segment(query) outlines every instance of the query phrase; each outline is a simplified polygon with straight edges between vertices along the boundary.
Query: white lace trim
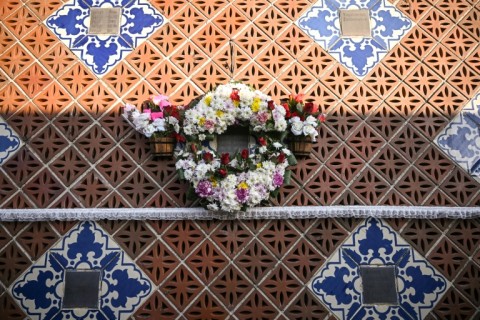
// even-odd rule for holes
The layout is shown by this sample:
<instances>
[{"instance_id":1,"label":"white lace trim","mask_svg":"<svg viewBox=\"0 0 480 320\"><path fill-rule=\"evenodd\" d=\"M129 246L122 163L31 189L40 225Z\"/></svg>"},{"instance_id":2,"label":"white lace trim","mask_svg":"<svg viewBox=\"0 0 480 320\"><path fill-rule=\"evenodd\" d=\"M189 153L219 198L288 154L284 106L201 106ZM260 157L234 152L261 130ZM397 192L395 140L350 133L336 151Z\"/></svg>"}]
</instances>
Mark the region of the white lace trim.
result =
<instances>
[{"instance_id":1,"label":"white lace trim","mask_svg":"<svg viewBox=\"0 0 480 320\"><path fill-rule=\"evenodd\" d=\"M14 220L29 221L56 220L97 220L101 219L124 220L132 220L157 219L170 220L193 219L219 219L223 220L236 219L275 219L333 217L369 217L392 218L428 218L432 219L439 218L469 218L480 217L480 207L425 207L403 206L293 206L291 207L262 207L250 209L246 212L226 213L212 212L199 208L124 208L116 209L94 208L58 209L0 209L0 221L10 221Z\"/></svg>"}]
</instances>

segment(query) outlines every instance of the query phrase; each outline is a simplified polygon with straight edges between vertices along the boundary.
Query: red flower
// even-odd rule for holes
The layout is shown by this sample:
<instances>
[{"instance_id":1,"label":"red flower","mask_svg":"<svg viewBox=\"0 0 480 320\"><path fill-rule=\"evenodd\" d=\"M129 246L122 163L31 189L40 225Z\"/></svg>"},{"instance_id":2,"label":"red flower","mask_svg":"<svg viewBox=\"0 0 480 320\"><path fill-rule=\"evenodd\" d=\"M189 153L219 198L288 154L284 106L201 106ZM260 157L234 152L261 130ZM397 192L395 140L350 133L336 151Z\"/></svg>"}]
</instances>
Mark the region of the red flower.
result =
<instances>
[{"instance_id":1,"label":"red flower","mask_svg":"<svg viewBox=\"0 0 480 320\"><path fill-rule=\"evenodd\" d=\"M249 154L249 153L248 149L243 149L241 153L241 157L245 160L248 158Z\"/></svg>"},{"instance_id":2,"label":"red flower","mask_svg":"<svg viewBox=\"0 0 480 320\"><path fill-rule=\"evenodd\" d=\"M191 147L191 151L195 154L197 153L198 149L196 145L196 144L193 143L189 146Z\"/></svg>"},{"instance_id":3,"label":"red flower","mask_svg":"<svg viewBox=\"0 0 480 320\"><path fill-rule=\"evenodd\" d=\"M267 145L267 141L264 139L266 138L260 137L258 139L259 144L263 146L266 146Z\"/></svg>"},{"instance_id":4,"label":"red flower","mask_svg":"<svg viewBox=\"0 0 480 320\"><path fill-rule=\"evenodd\" d=\"M212 161L213 161L213 154L209 152L205 152L203 156L204 160L208 163Z\"/></svg>"},{"instance_id":5,"label":"red flower","mask_svg":"<svg viewBox=\"0 0 480 320\"><path fill-rule=\"evenodd\" d=\"M326 116L325 114L321 114L318 116L318 120L323 123L324 122L326 121Z\"/></svg>"},{"instance_id":6,"label":"red flower","mask_svg":"<svg viewBox=\"0 0 480 320\"><path fill-rule=\"evenodd\" d=\"M239 92L237 89L233 89L231 94L230 97L233 101L240 101Z\"/></svg>"},{"instance_id":7,"label":"red flower","mask_svg":"<svg viewBox=\"0 0 480 320\"><path fill-rule=\"evenodd\" d=\"M313 103L309 102L307 103L306 103L304 107L303 112L307 114L313 114L317 112L318 112L318 106Z\"/></svg>"},{"instance_id":8,"label":"red flower","mask_svg":"<svg viewBox=\"0 0 480 320\"><path fill-rule=\"evenodd\" d=\"M222 165L226 165L230 162L229 153L223 153L221 156L221 163Z\"/></svg>"},{"instance_id":9,"label":"red flower","mask_svg":"<svg viewBox=\"0 0 480 320\"><path fill-rule=\"evenodd\" d=\"M224 176L225 178L227 174L227 170L223 169L219 169L218 172L219 175L224 178Z\"/></svg>"},{"instance_id":10,"label":"red flower","mask_svg":"<svg viewBox=\"0 0 480 320\"><path fill-rule=\"evenodd\" d=\"M268 107L270 110L274 110L275 108L275 104L273 100L269 100L271 101L268 101Z\"/></svg>"},{"instance_id":11,"label":"red flower","mask_svg":"<svg viewBox=\"0 0 480 320\"><path fill-rule=\"evenodd\" d=\"M291 116L291 115L289 107L287 103L283 103L282 106L285 110L286 112L286 116L285 116L288 120Z\"/></svg>"},{"instance_id":12,"label":"red flower","mask_svg":"<svg viewBox=\"0 0 480 320\"><path fill-rule=\"evenodd\" d=\"M175 137L177 142L181 142L182 143L186 142L186 138L184 136L177 133L175 133Z\"/></svg>"},{"instance_id":13,"label":"red flower","mask_svg":"<svg viewBox=\"0 0 480 320\"><path fill-rule=\"evenodd\" d=\"M297 94L294 98L295 102L300 103L303 101L304 95L305 94Z\"/></svg>"},{"instance_id":14,"label":"red flower","mask_svg":"<svg viewBox=\"0 0 480 320\"><path fill-rule=\"evenodd\" d=\"M279 163L283 163L284 162L286 157L284 153L282 153L284 152L280 153L278 157L278 161Z\"/></svg>"}]
</instances>

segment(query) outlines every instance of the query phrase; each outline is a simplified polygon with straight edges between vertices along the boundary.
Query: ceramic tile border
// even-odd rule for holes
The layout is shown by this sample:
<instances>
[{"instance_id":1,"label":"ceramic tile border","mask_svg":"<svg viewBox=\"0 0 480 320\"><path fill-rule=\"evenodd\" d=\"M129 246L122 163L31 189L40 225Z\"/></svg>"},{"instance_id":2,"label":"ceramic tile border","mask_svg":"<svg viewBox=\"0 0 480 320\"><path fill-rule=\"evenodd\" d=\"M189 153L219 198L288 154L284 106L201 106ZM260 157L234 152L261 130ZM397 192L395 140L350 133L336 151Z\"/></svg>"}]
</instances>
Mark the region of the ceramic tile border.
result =
<instances>
[{"instance_id":1,"label":"ceramic tile border","mask_svg":"<svg viewBox=\"0 0 480 320\"><path fill-rule=\"evenodd\" d=\"M216 219L221 220L244 219L275 219L298 218L337 217L357 217L400 218L428 218L432 219L443 218L473 218L480 217L480 207L440 207L392 206L293 206L289 207L273 207L253 208L246 212L230 213L220 213L212 212L199 208L119 208L115 209L93 208L63 209L0 209L0 221L76 220L123 219L137 220L152 219L172 220L191 219Z\"/></svg>"}]
</instances>

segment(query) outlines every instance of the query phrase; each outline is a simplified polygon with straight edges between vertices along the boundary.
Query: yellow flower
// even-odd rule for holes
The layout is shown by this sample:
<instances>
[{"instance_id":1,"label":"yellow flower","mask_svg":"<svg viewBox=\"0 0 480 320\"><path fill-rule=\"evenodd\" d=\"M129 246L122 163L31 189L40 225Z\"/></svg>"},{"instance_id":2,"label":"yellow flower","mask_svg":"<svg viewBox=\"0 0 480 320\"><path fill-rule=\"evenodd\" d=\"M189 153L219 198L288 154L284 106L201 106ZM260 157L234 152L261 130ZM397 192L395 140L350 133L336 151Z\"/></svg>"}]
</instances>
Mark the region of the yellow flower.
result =
<instances>
[{"instance_id":1,"label":"yellow flower","mask_svg":"<svg viewBox=\"0 0 480 320\"><path fill-rule=\"evenodd\" d=\"M261 102L260 98L256 97L258 98L254 98L253 102L251 106L251 110L254 112L258 112L260 108L260 102Z\"/></svg>"},{"instance_id":2,"label":"yellow flower","mask_svg":"<svg viewBox=\"0 0 480 320\"><path fill-rule=\"evenodd\" d=\"M224 115L224 112L220 110L217 110L216 112L216 116L220 118Z\"/></svg>"},{"instance_id":3,"label":"yellow flower","mask_svg":"<svg viewBox=\"0 0 480 320\"><path fill-rule=\"evenodd\" d=\"M242 182L238 185L238 189L247 189L249 188L248 184L244 181Z\"/></svg>"},{"instance_id":4,"label":"yellow flower","mask_svg":"<svg viewBox=\"0 0 480 320\"><path fill-rule=\"evenodd\" d=\"M258 168L256 169L261 168L262 168L262 163L257 163L256 167Z\"/></svg>"},{"instance_id":5,"label":"yellow flower","mask_svg":"<svg viewBox=\"0 0 480 320\"><path fill-rule=\"evenodd\" d=\"M216 179L214 178L216 177L211 177L211 180L210 178L213 187L217 187L218 185L218 183Z\"/></svg>"},{"instance_id":6,"label":"yellow flower","mask_svg":"<svg viewBox=\"0 0 480 320\"><path fill-rule=\"evenodd\" d=\"M206 120L205 117L201 117L199 120L199 125L202 126L204 125Z\"/></svg>"},{"instance_id":7,"label":"yellow flower","mask_svg":"<svg viewBox=\"0 0 480 320\"><path fill-rule=\"evenodd\" d=\"M235 101L237 100L233 101L234 106L237 107L240 105L240 101Z\"/></svg>"},{"instance_id":8,"label":"yellow flower","mask_svg":"<svg viewBox=\"0 0 480 320\"><path fill-rule=\"evenodd\" d=\"M211 96L207 96L206 98L205 96L205 102L207 106L211 106L210 105L212 98Z\"/></svg>"}]
</instances>

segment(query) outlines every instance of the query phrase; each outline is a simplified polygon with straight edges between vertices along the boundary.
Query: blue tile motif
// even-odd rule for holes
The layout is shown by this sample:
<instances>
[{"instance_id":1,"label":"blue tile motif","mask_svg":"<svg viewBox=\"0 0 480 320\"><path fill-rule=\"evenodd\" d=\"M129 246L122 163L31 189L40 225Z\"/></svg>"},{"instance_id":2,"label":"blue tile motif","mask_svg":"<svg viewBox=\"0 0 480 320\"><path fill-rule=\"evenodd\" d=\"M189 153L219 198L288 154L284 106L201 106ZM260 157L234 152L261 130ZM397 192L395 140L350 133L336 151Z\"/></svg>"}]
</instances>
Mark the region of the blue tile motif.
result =
<instances>
[{"instance_id":1,"label":"blue tile motif","mask_svg":"<svg viewBox=\"0 0 480 320\"><path fill-rule=\"evenodd\" d=\"M128 319L132 312L148 297L152 290L152 283L116 243L112 241L106 233L93 222L83 222L71 231L57 244L46 253L19 278L11 285L10 289L13 296L31 319L99 319L103 320ZM100 300L98 309L62 309L62 301L64 292L66 271L71 269L80 270L101 270Z\"/></svg>"},{"instance_id":2,"label":"blue tile motif","mask_svg":"<svg viewBox=\"0 0 480 320\"><path fill-rule=\"evenodd\" d=\"M476 178L480 183L480 94L479 94L468 103L462 110L436 137L435 142L449 157Z\"/></svg>"},{"instance_id":3,"label":"blue tile motif","mask_svg":"<svg viewBox=\"0 0 480 320\"><path fill-rule=\"evenodd\" d=\"M88 66L92 69L94 73L100 76L104 75L146 39L165 22L164 17L145 0L71 0L46 19L46 25ZM90 14L91 8L111 8L114 7L121 7L121 18L119 35L97 35L87 34L90 23Z\"/></svg>"},{"instance_id":4,"label":"blue tile motif","mask_svg":"<svg viewBox=\"0 0 480 320\"><path fill-rule=\"evenodd\" d=\"M311 37L323 48L327 51L359 78L363 78L401 39L413 26L412 21L386 0L319 0L297 20L298 26ZM368 9L370 16L371 37L342 37L341 32L340 17L339 10L347 10Z\"/></svg>"},{"instance_id":5,"label":"blue tile motif","mask_svg":"<svg viewBox=\"0 0 480 320\"><path fill-rule=\"evenodd\" d=\"M0 116L0 165L7 161L12 155L17 152L23 143L20 138Z\"/></svg>"},{"instance_id":6,"label":"blue tile motif","mask_svg":"<svg viewBox=\"0 0 480 320\"><path fill-rule=\"evenodd\" d=\"M417 252L386 224L381 220L370 218L361 224L358 228L332 256L328 262L321 268L309 283L309 287L320 300L340 319L400 319L409 320L423 319L441 298L450 285L444 277L432 267L430 263ZM360 266L366 265L387 266L395 266L396 282L398 297L398 305L363 305L362 290L362 280L360 274Z\"/></svg>"}]
</instances>

